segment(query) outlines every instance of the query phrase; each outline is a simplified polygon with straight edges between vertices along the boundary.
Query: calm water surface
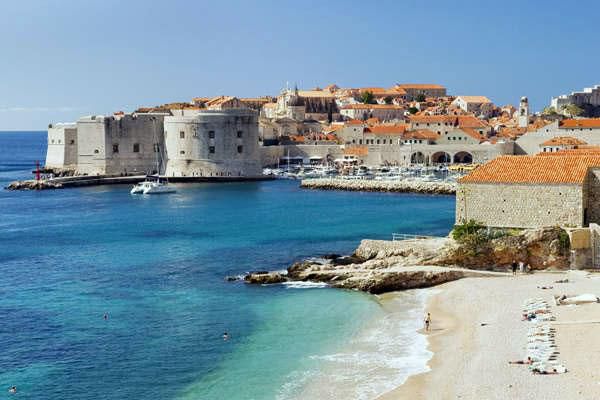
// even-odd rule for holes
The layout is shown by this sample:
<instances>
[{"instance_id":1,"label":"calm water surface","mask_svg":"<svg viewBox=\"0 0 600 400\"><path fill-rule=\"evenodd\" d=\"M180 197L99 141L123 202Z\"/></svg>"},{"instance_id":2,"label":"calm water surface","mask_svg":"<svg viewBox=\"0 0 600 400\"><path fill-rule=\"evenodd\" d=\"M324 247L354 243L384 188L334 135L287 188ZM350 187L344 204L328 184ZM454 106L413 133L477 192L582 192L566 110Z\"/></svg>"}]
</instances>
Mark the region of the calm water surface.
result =
<instances>
[{"instance_id":1,"label":"calm water surface","mask_svg":"<svg viewBox=\"0 0 600 400\"><path fill-rule=\"evenodd\" d=\"M179 185L176 195L150 197L129 195L129 186L108 186L37 192L0 192L0 399L10 385L18 385L18 399L257 399L294 398L302 391L292 383L306 371L317 371L325 364L318 355L333 353L364 332L365 326L386 314L375 297L356 292L277 285L263 287L227 282L222 278L258 269L282 269L300 258L333 252L350 253L362 238L389 238L392 232L445 235L453 222L454 198L397 194L303 191L294 180L253 183ZM0 187L17 178L30 177L35 161L45 159L46 132L24 133L0 133ZM221 339L224 330L231 334L229 342Z\"/></svg>"}]
</instances>

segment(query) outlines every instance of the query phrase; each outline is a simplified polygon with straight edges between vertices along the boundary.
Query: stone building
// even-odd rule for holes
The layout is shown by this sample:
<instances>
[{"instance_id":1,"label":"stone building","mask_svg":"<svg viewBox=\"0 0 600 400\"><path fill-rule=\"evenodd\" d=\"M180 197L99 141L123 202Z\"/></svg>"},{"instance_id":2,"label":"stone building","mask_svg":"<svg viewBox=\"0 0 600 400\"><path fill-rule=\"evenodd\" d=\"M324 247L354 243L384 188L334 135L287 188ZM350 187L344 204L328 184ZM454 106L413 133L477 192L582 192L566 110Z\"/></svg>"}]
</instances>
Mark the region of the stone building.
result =
<instances>
[{"instance_id":1,"label":"stone building","mask_svg":"<svg viewBox=\"0 0 600 400\"><path fill-rule=\"evenodd\" d=\"M369 118L377 118L382 121L403 120L407 109L405 107L393 104L371 104L357 103L355 104L349 104L341 107L340 114L345 117L351 119L360 119L365 120Z\"/></svg>"},{"instance_id":2,"label":"stone building","mask_svg":"<svg viewBox=\"0 0 600 400\"><path fill-rule=\"evenodd\" d=\"M426 98L431 97L446 97L446 87L436 84L398 84L392 89L398 90L402 90L405 94L405 99L409 101L416 100L419 95L425 96Z\"/></svg>"},{"instance_id":3,"label":"stone building","mask_svg":"<svg viewBox=\"0 0 600 400\"><path fill-rule=\"evenodd\" d=\"M165 174L167 177L184 178L239 177L259 177L262 172L260 160L258 133L258 112L245 108L233 108L214 110L200 110L195 115L185 116L165 116L164 127L166 150L168 157Z\"/></svg>"},{"instance_id":4,"label":"stone building","mask_svg":"<svg viewBox=\"0 0 600 400\"><path fill-rule=\"evenodd\" d=\"M77 125L74 123L60 123L56 124L50 124L48 128L48 143L46 159L46 168L66 169L75 170L77 165Z\"/></svg>"},{"instance_id":5,"label":"stone building","mask_svg":"<svg viewBox=\"0 0 600 400\"><path fill-rule=\"evenodd\" d=\"M535 154L539 152L541 144L553 138L568 136L585 142L590 145L600 145L600 118L590 118L588 119L564 119L560 121L554 121L541 127L534 131L528 132L519 137L516 141L516 154Z\"/></svg>"},{"instance_id":6,"label":"stone building","mask_svg":"<svg viewBox=\"0 0 600 400\"><path fill-rule=\"evenodd\" d=\"M600 222L600 155L558 154L549 156L502 156L476 169L468 175L460 179L456 195L456 224L474 220L490 227L517 228L533 228L554 226L569 227L581 227Z\"/></svg>"},{"instance_id":7,"label":"stone building","mask_svg":"<svg viewBox=\"0 0 600 400\"><path fill-rule=\"evenodd\" d=\"M600 85L596 85L590 88L585 88L580 92L573 92L569 95L563 95L556 97L552 98L551 105L557 112L561 112L562 108L565 106L572 104L579 106L589 104L593 106L600 106Z\"/></svg>"},{"instance_id":8,"label":"stone building","mask_svg":"<svg viewBox=\"0 0 600 400\"><path fill-rule=\"evenodd\" d=\"M483 96L458 96L452 101L452 105L457 107L466 112L478 115L490 116L493 113L494 107L493 103L487 97Z\"/></svg>"},{"instance_id":9,"label":"stone building","mask_svg":"<svg viewBox=\"0 0 600 400\"><path fill-rule=\"evenodd\" d=\"M540 152L556 152L566 150L576 149L587 144L585 141L576 138L570 137L556 137L543 142L540 146Z\"/></svg>"}]
</instances>

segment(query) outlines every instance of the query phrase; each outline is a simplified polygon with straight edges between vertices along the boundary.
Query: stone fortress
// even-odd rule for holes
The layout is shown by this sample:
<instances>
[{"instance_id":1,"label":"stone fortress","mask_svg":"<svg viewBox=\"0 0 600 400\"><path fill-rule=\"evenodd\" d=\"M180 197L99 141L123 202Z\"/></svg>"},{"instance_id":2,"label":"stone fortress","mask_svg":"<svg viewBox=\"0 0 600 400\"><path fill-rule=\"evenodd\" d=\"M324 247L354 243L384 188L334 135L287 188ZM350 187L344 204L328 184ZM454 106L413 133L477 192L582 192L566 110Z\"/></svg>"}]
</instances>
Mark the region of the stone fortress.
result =
<instances>
[{"instance_id":1,"label":"stone fortress","mask_svg":"<svg viewBox=\"0 0 600 400\"><path fill-rule=\"evenodd\" d=\"M238 99L230 97L219 97L203 107L186 103L175 103L153 108L142 108L130 114L118 112L111 116L88 116L80 118L75 123L50 125L48 131L48 145L46 167L58 173L66 173L78 175L117 176L152 174L156 173L173 178L257 178L261 176L260 156L258 150L258 113L242 104Z\"/></svg>"}]
</instances>

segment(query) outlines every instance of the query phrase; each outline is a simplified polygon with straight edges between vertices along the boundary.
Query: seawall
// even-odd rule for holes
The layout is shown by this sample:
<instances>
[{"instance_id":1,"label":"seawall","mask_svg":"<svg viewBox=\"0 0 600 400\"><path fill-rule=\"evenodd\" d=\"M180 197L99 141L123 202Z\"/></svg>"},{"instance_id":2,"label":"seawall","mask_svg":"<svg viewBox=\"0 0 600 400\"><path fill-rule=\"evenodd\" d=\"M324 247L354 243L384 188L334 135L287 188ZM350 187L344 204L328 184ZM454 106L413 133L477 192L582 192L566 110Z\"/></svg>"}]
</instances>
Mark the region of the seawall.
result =
<instances>
[{"instance_id":1,"label":"seawall","mask_svg":"<svg viewBox=\"0 0 600 400\"><path fill-rule=\"evenodd\" d=\"M400 192L407 192L429 194L456 194L456 184L448 182L408 181L410 180L354 180L335 178L320 178L318 179L308 179L302 180L301 187L309 189L337 190L360 191Z\"/></svg>"}]
</instances>

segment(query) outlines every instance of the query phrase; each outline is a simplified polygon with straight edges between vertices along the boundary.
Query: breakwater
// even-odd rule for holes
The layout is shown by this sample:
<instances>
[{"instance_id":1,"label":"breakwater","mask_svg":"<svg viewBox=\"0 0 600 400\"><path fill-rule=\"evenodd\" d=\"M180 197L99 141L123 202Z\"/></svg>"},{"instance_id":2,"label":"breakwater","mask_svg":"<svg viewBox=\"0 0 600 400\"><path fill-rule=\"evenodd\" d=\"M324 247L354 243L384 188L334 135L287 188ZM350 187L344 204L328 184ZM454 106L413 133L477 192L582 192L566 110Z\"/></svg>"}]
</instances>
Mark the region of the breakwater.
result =
<instances>
[{"instance_id":1,"label":"breakwater","mask_svg":"<svg viewBox=\"0 0 600 400\"><path fill-rule=\"evenodd\" d=\"M362 191L387 192L407 192L429 194L455 194L456 190L456 184L451 182L435 182L429 181L407 180L355 180L335 178L321 178L317 179L306 179L301 181L301 188L312 189L335 190Z\"/></svg>"}]
</instances>

